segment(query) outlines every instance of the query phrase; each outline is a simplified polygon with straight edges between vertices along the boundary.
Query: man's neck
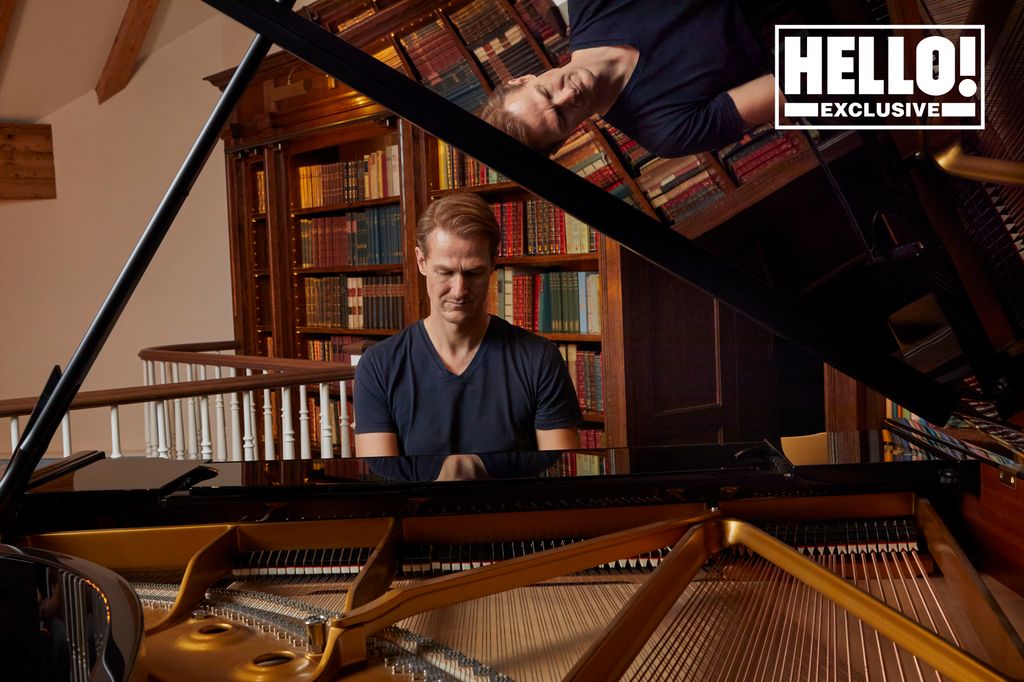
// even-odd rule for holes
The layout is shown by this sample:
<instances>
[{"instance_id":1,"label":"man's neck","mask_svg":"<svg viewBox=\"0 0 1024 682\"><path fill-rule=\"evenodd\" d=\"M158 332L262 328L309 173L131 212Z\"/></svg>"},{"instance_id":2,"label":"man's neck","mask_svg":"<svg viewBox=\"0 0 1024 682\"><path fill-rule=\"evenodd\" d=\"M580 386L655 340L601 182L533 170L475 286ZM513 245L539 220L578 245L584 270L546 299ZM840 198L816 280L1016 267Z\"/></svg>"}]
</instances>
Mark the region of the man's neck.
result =
<instances>
[{"instance_id":1,"label":"man's neck","mask_svg":"<svg viewBox=\"0 0 1024 682\"><path fill-rule=\"evenodd\" d=\"M423 319L424 327L431 342L447 369L455 374L460 374L468 367L480 346L489 326L490 316L486 315L461 325L451 324L435 313Z\"/></svg>"},{"instance_id":2,"label":"man's neck","mask_svg":"<svg viewBox=\"0 0 1024 682\"><path fill-rule=\"evenodd\" d=\"M572 51L570 63L587 69L593 73L598 80L597 89L600 96L596 104L596 113L603 114L607 112L619 97L631 77L639 58L639 52L634 48L627 45L619 46L602 46Z\"/></svg>"}]
</instances>

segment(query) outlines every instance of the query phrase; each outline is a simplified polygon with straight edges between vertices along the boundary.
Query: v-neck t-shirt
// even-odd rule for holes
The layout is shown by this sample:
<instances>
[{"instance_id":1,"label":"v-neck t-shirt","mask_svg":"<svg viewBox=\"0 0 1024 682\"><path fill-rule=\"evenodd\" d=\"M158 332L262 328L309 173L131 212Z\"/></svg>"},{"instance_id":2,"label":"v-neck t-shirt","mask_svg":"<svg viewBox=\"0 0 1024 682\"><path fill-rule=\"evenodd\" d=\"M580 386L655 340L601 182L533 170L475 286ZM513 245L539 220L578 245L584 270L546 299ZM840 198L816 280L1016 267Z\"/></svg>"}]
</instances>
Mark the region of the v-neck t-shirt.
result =
<instances>
[{"instance_id":1,"label":"v-neck t-shirt","mask_svg":"<svg viewBox=\"0 0 1024 682\"><path fill-rule=\"evenodd\" d=\"M535 430L575 427L581 419L580 406L565 363L556 347L547 340L492 316L484 337L471 362L461 374L454 374L445 367L421 320L368 350L358 362L355 381L355 411L356 433L397 433L400 455L472 454L537 449Z\"/></svg>"}]
</instances>

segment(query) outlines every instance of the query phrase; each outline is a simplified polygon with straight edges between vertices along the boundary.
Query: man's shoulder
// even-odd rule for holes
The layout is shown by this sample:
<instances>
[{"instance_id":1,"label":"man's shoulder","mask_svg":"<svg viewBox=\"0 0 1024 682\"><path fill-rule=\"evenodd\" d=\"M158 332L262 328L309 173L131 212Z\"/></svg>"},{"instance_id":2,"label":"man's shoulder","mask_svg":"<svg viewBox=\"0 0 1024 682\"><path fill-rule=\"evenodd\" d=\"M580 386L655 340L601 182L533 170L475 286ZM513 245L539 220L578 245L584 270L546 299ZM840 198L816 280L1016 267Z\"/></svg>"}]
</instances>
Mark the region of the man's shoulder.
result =
<instances>
[{"instance_id":1,"label":"man's shoulder","mask_svg":"<svg viewBox=\"0 0 1024 682\"><path fill-rule=\"evenodd\" d=\"M535 333L514 325L499 317L494 316L491 325L496 338L500 338L511 350L533 354L548 352L552 350L557 350L549 340Z\"/></svg>"},{"instance_id":2,"label":"man's shoulder","mask_svg":"<svg viewBox=\"0 0 1024 682\"><path fill-rule=\"evenodd\" d=\"M399 332L373 345L364 352L362 362L368 359L375 362L379 362L408 351L416 339L415 335L419 333L417 328L422 322L418 321Z\"/></svg>"}]
</instances>

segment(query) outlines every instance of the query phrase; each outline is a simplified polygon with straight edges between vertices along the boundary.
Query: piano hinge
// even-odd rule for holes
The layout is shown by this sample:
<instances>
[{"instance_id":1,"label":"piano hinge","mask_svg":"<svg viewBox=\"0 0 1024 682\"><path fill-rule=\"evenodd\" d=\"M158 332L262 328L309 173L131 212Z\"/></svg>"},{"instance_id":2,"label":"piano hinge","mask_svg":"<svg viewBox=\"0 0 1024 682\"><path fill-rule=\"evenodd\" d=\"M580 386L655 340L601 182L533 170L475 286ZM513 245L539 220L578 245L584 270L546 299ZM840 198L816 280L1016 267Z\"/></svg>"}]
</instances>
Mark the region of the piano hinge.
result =
<instances>
[{"instance_id":1,"label":"piano hinge","mask_svg":"<svg viewBox=\"0 0 1024 682\"><path fill-rule=\"evenodd\" d=\"M1001 469L999 471L999 481L1003 484L1012 489L1016 489L1017 477L1015 472Z\"/></svg>"}]
</instances>

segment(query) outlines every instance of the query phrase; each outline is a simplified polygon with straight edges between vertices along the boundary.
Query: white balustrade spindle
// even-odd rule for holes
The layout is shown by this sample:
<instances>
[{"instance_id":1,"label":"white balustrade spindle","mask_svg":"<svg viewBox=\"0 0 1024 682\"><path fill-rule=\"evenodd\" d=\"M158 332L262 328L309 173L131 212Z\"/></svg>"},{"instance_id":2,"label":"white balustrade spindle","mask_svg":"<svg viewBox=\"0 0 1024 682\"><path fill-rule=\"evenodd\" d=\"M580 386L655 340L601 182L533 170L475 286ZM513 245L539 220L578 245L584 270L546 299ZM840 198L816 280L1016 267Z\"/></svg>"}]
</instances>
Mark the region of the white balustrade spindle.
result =
<instances>
[{"instance_id":1,"label":"white balustrade spindle","mask_svg":"<svg viewBox=\"0 0 1024 682\"><path fill-rule=\"evenodd\" d=\"M329 391L329 385L325 382L319 383L320 395L320 426L321 430L320 439L320 447L321 459L330 459L332 456L332 426L330 416Z\"/></svg>"},{"instance_id":2,"label":"white balustrade spindle","mask_svg":"<svg viewBox=\"0 0 1024 682\"><path fill-rule=\"evenodd\" d=\"M227 452L227 439L226 435L227 429L225 416L224 399L223 394L219 393L215 395L215 427L216 431L215 456L215 461L227 461L228 457ZM222 379L222 371L220 365L214 367L215 375L216 379Z\"/></svg>"},{"instance_id":3,"label":"white balustrade spindle","mask_svg":"<svg viewBox=\"0 0 1024 682\"><path fill-rule=\"evenodd\" d=\"M241 432L239 394L238 392L233 392L230 400L232 443L232 461L242 461L243 457L243 445ZM235 368L229 368L230 376L234 378L237 374Z\"/></svg>"},{"instance_id":4,"label":"white balustrade spindle","mask_svg":"<svg viewBox=\"0 0 1024 682\"><path fill-rule=\"evenodd\" d=\"M174 430L173 440L176 459L181 460L185 460L185 437L183 416L182 409L182 401L180 397L173 398ZM175 385L179 383L178 363L172 363L171 368L172 381Z\"/></svg>"},{"instance_id":5,"label":"white balustrade spindle","mask_svg":"<svg viewBox=\"0 0 1024 682\"><path fill-rule=\"evenodd\" d=\"M242 392L243 446L242 445L244 461L255 461L255 439L253 434L255 418L254 411L252 404L252 392L247 390ZM251 371L246 369L246 376L251 375Z\"/></svg>"},{"instance_id":6,"label":"white balustrade spindle","mask_svg":"<svg viewBox=\"0 0 1024 682\"><path fill-rule=\"evenodd\" d=\"M295 460L294 435L291 408L291 387L285 386L281 390L281 401L282 407L281 412L282 458L285 460Z\"/></svg>"},{"instance_id":7,"label":"white balustrade spindle","mask_svg":"<svg viewBox=\"0 0 1024 682\"><path fill-rule=\"evenodd\" d=\"M151 409L152 401L148 401L143 404L144 438L144 452L145 456L150 457L155 455L155 445L153 441L155 429L155 420L151 414ZM143 364L143 385L147 386L151 385L150 376L150 361L144 359Z\"/></svg>"},{"instance_id":8,"label":"white balustrade spindle","mask_svg":"<svg viewBox=\"0 0 1024 682\"><path fill-rule=\"evenodd\" d=\"M205 461L211 460L213 453L210 430L210 426L209 403L208 396L204 394L199 398L199 410L201 435L200 444L200 457ZM206 381L206 369L205 365L199 365L198 370L198 376L200 380Z\"/></svg>"},{"instance_id":9,"label":"white balustrade spindle","mask_svg":"<svg viewBox=\"0 0 1024 682\"><path fill-rule=\"evenodd\" d=\"M196 411L196 401L195 397L190 395L186 399L185 403L186 419L187 449L187 457L195 460L198 456L198 435L197 433L198 423ZM194 369L192 364L185 364L185 378L186 382L192 382L194 374Z\"/></svg>"},{"instance_id":10,"label":"white balustrade spindle","mask_svg":"<svg viewBox=\"0 0 1024 682\"><path fill-rule=\"evenodd\" d=\"M271 461L276 459L275 446L273 434L274 420L270 388L263 389L263 419L264 461ZM269 370L264 370L265 376L270 374Z\"/></svg>"},{"instance_id":11,"label":"white balustrade spindle","mask_svg":"<svg viewBox=\"0 0 1024 682\"><path fill-rule=\"evenodd\" d=\"M347 399L347 383L344 379L339 382L340 391L339 414L340 438L340 449L342 458L352 458L350 438L350 429Z\"/></svg>"},{"instance_id":12,"label":"white balustrade spindle","mask_svg":"<svg viewBox=\"0 0 1024 682\"><path fill-rule=\"evenodd\" d=\"M123 456L121 449L121 443L119 425L119 407L116 405L112 405L110 414L111 424L111 447L110 458L119 458Z\"/></svg>"},{"instance_id":13,"label":"white balustrade spindle","mask_svg":"<svg viewBox=\"0 0 1024 682\"><path fill-rule=\"evenodd\" d=\"M306 384L299 385L299 424L300 446L300 458L304 460L311 460L310 433L310 423Z\"/></svg>"},{"instance_id":14,"label":"white balustrade spindle","mask_svg":"<svg viewBox=\"0 0 1024 682\"><path fill-rule=\"evenodd\" d=\"M169 448L167 434L167 414L162 400L156 411L156 422L157 440L156 457L165 459L169 458Z\"/></svg>"},{"instance_id":15,"label":"white balustrade spindle","mask_svg":"<svg viewBox=\"0 0 1024 682\"><path fill-rule=\"evenodd\" d=\"M11 453L13 454L17 448L18 442L20 438L19 429L19 419L16 415L9 418Z\"/></svg>"},{"instance_id":16,"label":"white balustrade spindle","mask_svg":"<svg viewBox=\"0 0 1024 682\"><path fill-rule=\"evenodd\" d=\"M62 435L63 457L69 457L72 453L71 426L70 417L70 413L65 413L61 423Z\"/></svg>"},{"instance_id":17,"label":"white balustrade spindle","mask_svg":"<svg viewBox=\"0 0 1024 682\"><path fill-rule=\"evenodd\" d=\"M170 418L172 414L170 407L170 400L166 399L159 402L159 409L160 413L158 416L158 431L160 418L162 418L163 426L163 438L162 445L158 442L158 456L169 459L172 446L173 436L173 428ZM168 380L168 369L166 361L159 364L160 370L160 379L159 383L162 385L166 384Z\"/></svg>"},{"instance_id":18,"label":"white balustrade spindle","mask_svg":"<svg viewBox=\"0 0 1024 682\"><path fill-rule=\"evenodd\" d=\"M249 461L255 461L259 459L257 453L256 436L257 422L256 407L255 392L251 390L247 391L248 401L248 406L251 429L251 456L248 457ZM253 370L251 369L246 369L246 376L253 376Z\"/></svg>"}]
</instances>

